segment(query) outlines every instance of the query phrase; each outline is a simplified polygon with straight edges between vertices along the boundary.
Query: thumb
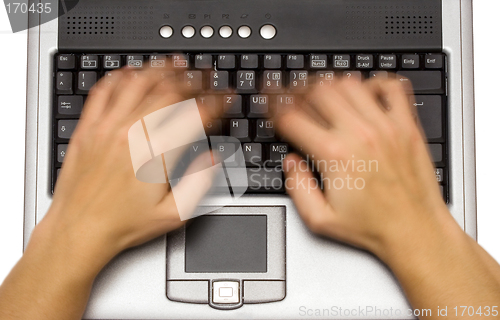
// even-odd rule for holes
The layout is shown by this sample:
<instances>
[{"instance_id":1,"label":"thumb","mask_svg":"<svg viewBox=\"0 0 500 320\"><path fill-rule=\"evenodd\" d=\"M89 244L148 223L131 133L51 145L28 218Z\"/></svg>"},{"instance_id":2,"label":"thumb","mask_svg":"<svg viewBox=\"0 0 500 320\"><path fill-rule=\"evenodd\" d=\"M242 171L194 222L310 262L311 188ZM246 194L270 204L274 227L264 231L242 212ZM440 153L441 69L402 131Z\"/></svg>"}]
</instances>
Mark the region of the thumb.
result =
<instances>
[{"instance_id":1,"label":"thumb","mask_svg":"<svg viewBox=\"0 0 500 320\"><path fill-rule=\"evenodd\" d=\"M283 163L285 174L285 186L288 192L295 204L301 217L309 229L313 232L327 236L331 236L330 232L336 219L336 216L332 208L324 196L318 184L317 180L313 175L307 162L297 154L290 153L285 159Z\"/></svg>"}]
</instances>

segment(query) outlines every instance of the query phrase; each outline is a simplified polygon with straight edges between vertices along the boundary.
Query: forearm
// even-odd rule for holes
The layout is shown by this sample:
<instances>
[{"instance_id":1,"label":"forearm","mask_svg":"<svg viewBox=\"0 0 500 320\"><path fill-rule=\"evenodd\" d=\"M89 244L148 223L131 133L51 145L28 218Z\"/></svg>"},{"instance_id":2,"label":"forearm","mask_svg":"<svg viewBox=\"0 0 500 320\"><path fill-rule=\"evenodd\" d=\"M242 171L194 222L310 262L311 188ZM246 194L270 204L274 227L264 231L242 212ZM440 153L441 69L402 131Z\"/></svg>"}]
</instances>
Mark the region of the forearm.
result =
<instances>
[{"instance_id":1,"label":"forearm","mask_svg":"<svg viewBox=\"0 0 500 320\"><path fill-rule=\"evenodd\" d=\"M442 223L436 223L434 228L427 229L422 225L420 236L401 242L399 247L386 262L391 268L400 282L411 304L414 309L430 309L433 315L420 319L439 319L437 310L447 307L448 317L455 318L455 307L458 307L458 317L462 311L461 306L474 307L474 311L490 309L490 314L488 318L500 318L500 314L495 315L491 310L494 305L498 311L500 307L500 267L492 258L488 256L476 242L471 239L453 222L446 221Z\"/></svg>"},{"instance_id":2,"label":"forearm","mask_svg":"<svg viewBox=\"0 0 500 320\"><path fill-rule=\"evenodd\" d=\"M63 234L55 236L47 233L52 230L34 230L30 243L23 256L0 287L0 319L65 319L81 319L87 303L93 281L101 266L93 261L86 261L87 257L74 246L69 239L65 239Z\"/></svg>"}]
</instances>

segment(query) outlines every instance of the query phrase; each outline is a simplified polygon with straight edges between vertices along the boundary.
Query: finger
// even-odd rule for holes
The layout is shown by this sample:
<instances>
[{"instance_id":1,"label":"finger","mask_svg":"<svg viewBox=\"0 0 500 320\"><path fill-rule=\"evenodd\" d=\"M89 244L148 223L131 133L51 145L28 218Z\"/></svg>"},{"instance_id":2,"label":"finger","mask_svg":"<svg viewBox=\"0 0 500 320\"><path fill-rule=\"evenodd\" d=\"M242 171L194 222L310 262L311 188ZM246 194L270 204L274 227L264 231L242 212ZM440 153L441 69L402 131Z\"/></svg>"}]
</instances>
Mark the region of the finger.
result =
<instances>
[{"instance_id":1,"label":"finger","mask_svg":"<svg viewBox=\"0 0 500 320\"><path fill-rule=\"evenodd\" d=\"M193 161L177 184L173 183L171 191L158 206L160 216L164 211L171 219L174 212L181 221L189 220L195 212L200 202L211 188L216 174L216 167L212 165L211 153L205 152Z\"/></svg>"},{"instance_id":2,"label":"finger","mask_svg":"<svg viewBox=\"0 0 500 320\"><path fill-rule=\"evenodd\" d=\"M349 79L344 79L338 82L339 91L351 107L358 112L363 119L376 127L385 127L389 120L384 111L377 98L371 90L363 83Z\"/></svg>"},{"instance_id":3,"label":"finger","mask_svg":"<svg viewBox=\"0 0 500 320\"><path fill-rule=\"evenodd\" d=\"M408 124L415 121L416 112L411 109L413 109L404 86L401 82L395 79L386 79L374 78L366 82L366 84L375 95L377 95L386 107L388 116L395 121Z\"/></svg>"},{"instance_id":4,"label":"finger","mask_svg":"<svg viewBox=\"0 0 500 320\"><path fill-rule=\"evenodd\" d=\"M311 93L310 96L312 101L311 105L324 119L334 127L340 129L353 127L353 125L359 123L360 119L359 115L349 106L349 102L343 96L336 87L321 87L317 86Z\"/></svg>"},{"instance_id":5,"label":"finger","mask_svg":"<svg viewBox=\"0 0 500 320\"><path fill-rule=\"evenodd\" d=\"M120 85L121 87L112 98L109 107L105 109L104 116L107 118L120 121L131 114L142 102L149 93L162 80L161 71L155 68L146 68L145 70L128 72Z\"/></svg>"},{"instance_id":6,"label":"finger","mask_svg":"<svg viewBox=\"0 0 500 320\"><path fill-rule=\"evenodd\" d=\"M312 155L325 159L327 158L327 153L325 153L324 142L333 139L333 136L324 128L315 123L314 121L301 110L293 110L280 115L276 119L276 127L283 138L293 144L298 149Z\"/></svg>"},{"instance_id":7,"label":"finger","mask_svg":"<svg viewBox=\"0 0 500 320\"><path fill-rule=\"evenodd\" d=\"M292 153L287 156L284 161L285 179L285 186L295 205L302 219L311 231L321 234L332 236L326 233L335 225L336 216L332 208L325 198L308 166L306 161L299 156Z\"/></svg>"},{"instance_id":8,"label":"finger","mask_svg":"<svg viewBox=\"0 0 500 320\"><path fill-rule=\"evenodd\" d=\"M88 96L80 118L79 125L81 127L86 127L98 121L109 103L112 96L118 87L119 88L124 75L124 70L118 70L110 73L99 81L90 91Z\"/></svg>"}]
</instances>

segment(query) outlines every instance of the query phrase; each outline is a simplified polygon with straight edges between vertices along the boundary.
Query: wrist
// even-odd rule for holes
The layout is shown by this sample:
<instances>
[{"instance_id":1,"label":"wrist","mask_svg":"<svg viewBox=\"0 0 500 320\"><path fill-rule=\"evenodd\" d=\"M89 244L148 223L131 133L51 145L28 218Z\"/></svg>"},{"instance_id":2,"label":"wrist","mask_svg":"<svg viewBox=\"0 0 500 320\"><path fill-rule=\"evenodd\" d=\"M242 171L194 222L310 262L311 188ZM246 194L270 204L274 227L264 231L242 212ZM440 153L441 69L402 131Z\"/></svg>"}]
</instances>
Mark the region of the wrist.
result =
<instances>
[{"instance_id":1,"label":"wrist","mask_svg":"<svg viewBox=\"0 0 500 320\"><path fill-rule=\"evenodd\" d=\"M85 230L65 221L58 214L49 211L44 219L35 227L24 255L38 259L51 264L63 265L65 270L82 279L93 279L108 262L114 257L115 253L112 247L103 243L103 241L94 235L91 230Z\"/></svg>"}]
</instances>

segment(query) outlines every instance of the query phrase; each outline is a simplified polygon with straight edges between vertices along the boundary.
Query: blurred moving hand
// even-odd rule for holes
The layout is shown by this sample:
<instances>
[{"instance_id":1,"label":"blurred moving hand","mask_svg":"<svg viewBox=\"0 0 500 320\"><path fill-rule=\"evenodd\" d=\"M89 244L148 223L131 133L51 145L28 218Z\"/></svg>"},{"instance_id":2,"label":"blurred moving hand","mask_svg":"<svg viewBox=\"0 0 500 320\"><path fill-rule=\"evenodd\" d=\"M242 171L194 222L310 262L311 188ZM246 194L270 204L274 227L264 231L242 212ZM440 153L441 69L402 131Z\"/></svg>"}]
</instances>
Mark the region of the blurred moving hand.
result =
<instances>
[{"instance_id":1,"label":"blurred moving hand","mask_svg":"<svg viewBox=\"0 0 500 320\"><path fill-rule=\"evenodd\" d=\"M417 124L417 115L400 81L373 79L362 83L347 79L335 83L331 88L317 87L308 94L309 103L277 117L277 128L283 137L304 153L323 178L323 191L314 183L315 179L307 162L297 154L291 154L285 159L286 187L306 225L314 232L372 252L391 268L401 283L413 308L431 308L434 313L429 319L437 318L437 307L448 307L449 316L454 306L471 306L489 309L492 317L492 308L500 302L500 266L473 240L465 234L450 214L441 196L422 130Z\"/></svg>"}]
</instances>

